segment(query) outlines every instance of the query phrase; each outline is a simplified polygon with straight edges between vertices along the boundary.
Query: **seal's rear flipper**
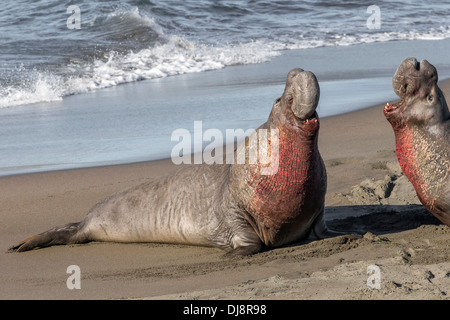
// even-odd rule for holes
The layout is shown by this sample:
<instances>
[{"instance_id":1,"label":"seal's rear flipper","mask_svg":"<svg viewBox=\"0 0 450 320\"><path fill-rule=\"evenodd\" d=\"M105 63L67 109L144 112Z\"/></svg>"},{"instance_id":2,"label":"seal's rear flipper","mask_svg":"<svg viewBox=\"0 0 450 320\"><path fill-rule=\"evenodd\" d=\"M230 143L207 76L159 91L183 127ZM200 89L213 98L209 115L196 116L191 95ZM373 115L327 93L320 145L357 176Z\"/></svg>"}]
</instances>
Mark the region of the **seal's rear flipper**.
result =
<instances>
[{"instance_id":1,"label":"seal's rear flipper","mask_svg":"<svg viewBox=\"0 0 450 320\"><path fill-rule=\"evenodd\" d=\"M76 223L70 223L65 225L61 227L56 227L40 234L30 237L22 241L16 245L11 247L8 251L15 252L21 252L31 250L37 248L42 248L51 246L55 245L59 245L73 243L79 243L85 241L77 241L74 236L79 231L81 226L81 221Z\"/></svg>"}]
</instances>

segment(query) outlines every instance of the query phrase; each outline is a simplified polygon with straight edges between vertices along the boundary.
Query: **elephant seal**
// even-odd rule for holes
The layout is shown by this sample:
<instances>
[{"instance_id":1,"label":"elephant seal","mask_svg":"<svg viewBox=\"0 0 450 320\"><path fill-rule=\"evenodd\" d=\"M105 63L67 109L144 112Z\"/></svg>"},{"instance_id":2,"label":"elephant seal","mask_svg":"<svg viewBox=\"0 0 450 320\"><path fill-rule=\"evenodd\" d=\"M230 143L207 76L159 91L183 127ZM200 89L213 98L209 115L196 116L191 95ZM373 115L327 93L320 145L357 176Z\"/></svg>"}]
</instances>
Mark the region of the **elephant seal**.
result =
<instances>
[{"instance_id":1,"label":"elephant seal","mask_svg":"<svg viewBox=\"0 0 450 320\"><path fill-rule=\"evenodd\" d=\"M323 219L326 188L326 170L318 149L319 120L316 112L320 91L316 76L312 73L299 68L289 71L284 92L275 102L268 120L243 142L237 150L247 150L255 146L248 142L263 129L274 130L279 135L268 139L267 143L278 143L278 148L270 156L276 156L277 166L272 174L260 174L267 166L260 161L228 164L202 164L183 167L173 175L137 186L109 197L93 207L83 221L54 228L29 238L12 247L10 251L23 251L55 245L95 241L175 243L219 247L229 252L225 255L248 255L258 252L264 247L281 246L307 237L318 238L333 236L339 234L328 230Z\"/></svg>"},{"instance_id":2,"label":"elephant seal","mask_svg":"<svg viewBox=\"0 0 450 320\"><path fill-rule=\"evenodd\" d=\"M407 58L399 66L393 78L393 90L402 99L392 105L388 103L384 109L384 113L387 119L392 125L395 136L397 157L403 172L413 185L422 204L442 222L450 227L450 113L444 95L437 84L438 78L436 68L424 59L420 63L414 58Z\"/></svg>"}]
</instances>

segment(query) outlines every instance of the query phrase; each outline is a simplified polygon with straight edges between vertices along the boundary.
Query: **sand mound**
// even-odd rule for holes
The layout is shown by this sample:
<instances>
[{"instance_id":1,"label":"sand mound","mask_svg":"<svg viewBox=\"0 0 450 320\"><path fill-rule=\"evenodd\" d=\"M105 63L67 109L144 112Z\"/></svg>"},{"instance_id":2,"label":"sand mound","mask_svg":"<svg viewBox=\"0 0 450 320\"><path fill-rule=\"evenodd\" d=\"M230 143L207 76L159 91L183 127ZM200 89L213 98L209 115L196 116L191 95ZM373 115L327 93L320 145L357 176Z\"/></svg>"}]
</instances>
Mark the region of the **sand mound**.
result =
<instances>
[{"instance_id":1,"label":"sand mound","mask_svg":"<svg viewBox=\"0 0 450 320\"><path fill-rule=\"evenodd\" d=\"M347 199L350 203L362 205L374 205L378 204L385 205L400 205L421 204L412 185L409 181L406 176L404 176L397 162L386 162L385 167L389 173L382 179L376 180L372 178L365 179L360 183L352 187L351 188L349 193L335 195L338 199L339 197Z\"/></svg>"}]
</instances>

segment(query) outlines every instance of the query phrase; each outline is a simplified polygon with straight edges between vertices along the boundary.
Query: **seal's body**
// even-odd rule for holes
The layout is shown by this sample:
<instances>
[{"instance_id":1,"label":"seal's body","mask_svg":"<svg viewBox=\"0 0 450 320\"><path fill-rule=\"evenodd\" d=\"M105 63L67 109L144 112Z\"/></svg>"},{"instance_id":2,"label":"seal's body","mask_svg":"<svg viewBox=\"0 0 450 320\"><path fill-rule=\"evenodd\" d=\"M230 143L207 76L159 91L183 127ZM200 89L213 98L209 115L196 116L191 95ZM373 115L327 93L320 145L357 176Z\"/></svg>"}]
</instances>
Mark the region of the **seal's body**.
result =
<instances>
[{"instance_id":1,"label":"seal's body","mask_svg":"<svg viewBox=\"0 0 450 320\"><path fill-rule=\"evenodd\" d=\"M267 148L273 163L259 161L232 164L192 165L183 168L173 175L140 185L109 197L92 208L83 221L55 228L25 240L10 249L22 251L59 244L80 243L92 241L141 242L176 243L219 247L227 250L229 255L245 255L260 251L263 246L274 247L300 240L311 234L316 238L337 235L327 229L323 219L326 178L325 168L318 149L318 137L319 123L316 109L319 98L319 86L313 73L294 68L288 75L285 90L281 98L277 99L267 122L260 127L238 149L236 155L243 151L249 152L260 144L249 143L253 141L262 142L261 133L265 130L277 133L266 140L266 145L276 145L278 148Z\"/></svg>"},{"instance_id":2,"label":"seal's body","mask_svg":"<svg viewBox=\"0 0 450 320\"><path fill-rule=\"evenodd\" d=\"M438 78L436 68L423 59L420 63L414 58L408 58L401 63L396 72L393 79L394 92L402 99L392 105L388 104L384 110L384 114L393 127L396 143L396 152L399 163L404 173L413 185L422 204L442 222L450 227L450 113L444 96L437 84Z\"/></svg>"}]
</instances>

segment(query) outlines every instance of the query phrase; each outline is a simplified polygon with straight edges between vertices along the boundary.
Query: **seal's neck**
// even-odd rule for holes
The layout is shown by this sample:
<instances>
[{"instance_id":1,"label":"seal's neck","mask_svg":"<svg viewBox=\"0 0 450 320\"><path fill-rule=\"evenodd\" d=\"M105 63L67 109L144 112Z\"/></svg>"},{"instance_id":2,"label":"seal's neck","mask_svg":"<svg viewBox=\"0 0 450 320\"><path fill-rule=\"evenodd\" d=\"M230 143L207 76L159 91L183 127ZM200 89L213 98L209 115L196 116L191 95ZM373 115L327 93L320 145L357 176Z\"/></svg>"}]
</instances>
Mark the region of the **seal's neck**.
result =
<instances>
[{"instance_id":1,"label":"seal's neck","mask_svg":"<svg viewBox=\"0 0 450 320\"><path fill-rule=\"evenodd\" d=\"M400 127L394 128L396 144L396 154L402 170L405 175L413 185L420 200L425 204L431 200L429 174L425 173L430 169L427 164L431 161L427 161L431 153L430 146L427 139L423 139L423 133L420 129L406 125Z\"/></svg>"}]
</instances>

